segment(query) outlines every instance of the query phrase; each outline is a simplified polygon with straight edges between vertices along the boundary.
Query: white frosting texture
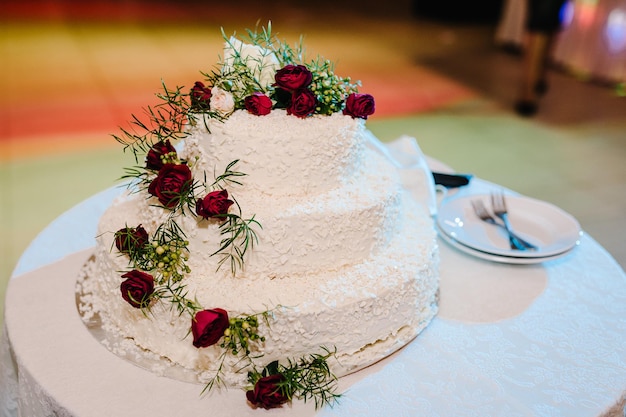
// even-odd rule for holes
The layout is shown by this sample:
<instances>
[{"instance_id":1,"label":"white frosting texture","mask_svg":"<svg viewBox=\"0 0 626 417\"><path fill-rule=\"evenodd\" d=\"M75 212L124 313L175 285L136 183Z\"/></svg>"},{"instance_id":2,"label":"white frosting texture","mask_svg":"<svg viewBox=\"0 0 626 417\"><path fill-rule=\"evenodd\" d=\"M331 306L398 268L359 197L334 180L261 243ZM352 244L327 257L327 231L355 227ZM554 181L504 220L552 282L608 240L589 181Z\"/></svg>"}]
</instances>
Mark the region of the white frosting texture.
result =
<instances>
[{"instance_id":1,"label":"white frosting texture","mask_svg":"<svg viewBox=\"0 0 626 417\"><path fill-rule=\"evenodd\" d=\"M351 118L338 113L329 116L315 115L304 119L286 115L285 110L274 110L266 116L256 116L244 111L238 111L222 122L215 119L198 120L187 142L195 142L201 151L200 168L208 172L222 172L225 166L233 160L240 160L240 170L248 175L245 182L247 187L272 196L305 196L335 189L338 184L350 179L353 171L358 167L364 144L364 120Z\"/></svg>"},{"instance_id":2,"label":"white frosting texture","mask_svg":"<svg viewBox=\"0 0 626 417\"><path fill-rule=\"evenodd\" d=\"M259 117L238 110L224 122L200 122L193 127L180 154L192 162L194 176L220 174L228 163L238 158L237 170L246 173L241 185L228 190L247 216L254 215L263 228L257 231L259 242L245 259L245 268L233 277L228 267L217 270L218 256L210 256L219 246L220 236L217 224L191 216L181 217L179 223L189 241L191 272L184 277L186 291L205 308L224 308L232 316L274 309L267 329L264 323L259 330L267 339L255 347L253 362L259 368L274 360L297 359L325 348L337 349L337 361L330 364L333 371L340 376L376 362L408 343L427 325L437 312L438 270L439 257L434 227L425 204L427 189L421 202L401 186L400 175L389 161L366 145L364 121L339 114L301 119L278 111ZM153 198L144 192L120 197L100 220L95 262L83 286L107 328L133 340L139 346L196 373L201 382L215 374L222 350L216 346L198 349L191 344L189 315L181 315L165 303L156 303L147 316L120 298L121 271L129 270L128 259L115 250L113 233L126 225L143 225L150 235L164 219L163 209L153 206ZM224 380L228 385L243 386L247 377L237 364L226 359Z\"/></svg>"}]
</instances>

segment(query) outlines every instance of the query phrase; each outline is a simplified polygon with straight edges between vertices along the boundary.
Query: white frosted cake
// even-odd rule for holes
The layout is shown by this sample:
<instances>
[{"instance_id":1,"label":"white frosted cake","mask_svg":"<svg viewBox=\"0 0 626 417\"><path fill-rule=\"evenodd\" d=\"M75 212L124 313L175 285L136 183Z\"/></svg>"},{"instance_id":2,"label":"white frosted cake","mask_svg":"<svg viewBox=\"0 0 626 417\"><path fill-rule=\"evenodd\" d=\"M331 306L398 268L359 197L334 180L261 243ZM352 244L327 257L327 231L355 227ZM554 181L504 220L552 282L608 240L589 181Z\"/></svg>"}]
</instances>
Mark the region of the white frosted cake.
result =
<instances>
[{"instance_id":1,"label":"white frosted cake","mask_svg":"<svg viewBox=\"0 0 626 417\"><path fill-rule=\"evenodd\" d=\"M188 94L165 92L168 114L155 117L144 136L126 131L118 139L137 153L139 166L126 170L133 183L106 211L100 222L94 259L80 283L85 317L98 313L105 329L131 341L142 349L192 372L211 389L217 384L247 388L250 404L270 408L314 391L302 393L280 384L300 377L315 358L328 365L328 384L320 386L319 405L337 398L331 390L333 378L353 372L386 357L415 338L437 313L438 253L434 228L426 205L427 189L420 200L404 188L397 169L387 158L368 145L372 135L365 129L365 119L374 111L373 97L357 93L357 85L335 76L325 60L304 65L269 41L271 35L265 30L244 44L231 37L226 43L224 59L218 68ZM332 90L330 105L322 106L324 88ZM280 390L264 391L262 382L276 382ZM247 82L233 84L232 80L255 79L253 92ZM176 129L158 129L170 120ZM332 83L317 84L321 75Z\"/></svg>"}]
</instances>

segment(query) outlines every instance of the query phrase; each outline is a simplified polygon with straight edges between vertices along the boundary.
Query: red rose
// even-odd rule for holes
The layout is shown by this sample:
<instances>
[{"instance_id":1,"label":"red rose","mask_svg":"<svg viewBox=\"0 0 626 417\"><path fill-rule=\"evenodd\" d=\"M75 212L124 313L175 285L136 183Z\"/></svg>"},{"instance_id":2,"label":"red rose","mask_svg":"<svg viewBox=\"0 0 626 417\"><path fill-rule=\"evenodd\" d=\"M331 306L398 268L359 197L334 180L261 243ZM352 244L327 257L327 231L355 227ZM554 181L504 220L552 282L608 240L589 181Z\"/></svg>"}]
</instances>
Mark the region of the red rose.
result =
<instances>
[{"instance_id":1,"label":"red rose","mask_svg":"<svg viewBox=\"0 0 626 417\"><path fill-rule=\"evenodd\" d=\"M312 81L312 73L303 65L287 65L276 72L275 77L276 85L281 88L285 89L292 92L299 89L308 87Z\"/></svg>"},{"instance_id":2,"label":"red rose","mask_svg":"<svg viewBox=\"0 0 626 417\"><path fill-rule=\"evenodd\" d=\"M122 277L127 279L121 283L120 287L122 298L132 306L136 308L140 308L147 307L154 289L154 278L149 274L137 270L133 270L122 275Z\"/></svg>"},{"instance_id":3,"label":"red rose","mask_svg":"<svg viewBox=\"0 0 626 417\"><path fill-rule=\"evenodd\" d=\"M209 310L205 310L197 312L192 320L193 345L198 348L203 347L207 347L216 344L223 335L225 331L229 326L229 321L228 314L225 310L218 308Z\"/></svg>"},{"instance_id":4,"label":"red rose","mask_svg":"<svg viewBox=\"0 0 626 417\"><path fill-rule=\"evenodd\" d=\"M121 252L127 254L138 251L142 247L148 242L148 234L144 228L140 225L135 228L126 227L115 232L115 247Z\"/></svg>"},{"instance_id":5,"label":"red rose","mask_svg":"<svg viewBox=\"0 0 626 417\"><path fill-rule=\"evenodd\" d=\"M158 176L149 184L148 192L152 195L158 198L159 202L164 206L168 208L175 208L180 202L182 197L188 195L191 190L192 182L192 177L191 172L188 166L183 164L165 164L159 171Z\"/></svg>"},{"instance_id":6,"label":"red rose","mask_svg":"<svg viewBox=\"0 0 626 417\"><path fill-rule=\"evenodd\" d=\"M211 87L206 87L203 82L197 81L192 88L190 94L191 103L192 107L200 110L209 109L210 105L211 93Z\"/></svg>"},{"instance_id":7,"label":"red rose","mask_svg":"<svg viewBox=\"0 0 626 417\"><path fill-rule=\"evenodd\" d=\"M200 216L206 219L213 217L218 217L227 214L229 208L234 202L228 199L228 194L227 190L219 190L211 192L202 199L198 199L196 205L196 213Z\"/></svg>"},{"instance_id":8,"label":"red rose","mask_svg":"<svg viewBox=\"0 0 626 417\"><path fill-rule=\"evenodd\" d=\"M256 406L262 407L266 409L274 408L280 406L288 401L288 397L283 391L279 385L286 379L281 373L260 378L255 384L253 390L246 391L246 396L249 402Z\"/></svg>"},{"instance_id":9,"label":"red rose","mask_svg":"<svg viewBox=\"0 0 626 417\"><path fill-rule=\"evenodd\" d=\"M314 94L310 90L306 89L300 89L293 93L291 102L287 108L287 114L296 116L301 117L306 117L314 112L317 104L317 100Z\"/></svg>"},{"instance_id":10,"label":"red rose","mask_svg":"<svg viewBox=\"0 0 626 417\"><path fill-rule=\"evenodd\" d=\"M160 141L152 146L152 148L148 151L146 159L146 168L159 171L164 164L162 156L172 154L176 155L176 150L171 144L169 140L164 141Z\"/></svg>"},{"instance_id":11,"label":"red rose","mask_svg":"<svg viewBox=\"0 0 626 417\"><path fill-rule=\"evenodd\" d=\"M266 115L270 113L272 107L272 103L271 99L262 93L256 92L251 95L246 97L244 101L245 108L251 113L258 116Z\"/></svg>"},{"instance_id":12,"label":"red rose","mask_svg":"<svg viewBox=\"0 0 626 417\"><path fill-rule=\"evenodd\" d=\"M354 118L360 118L367 119L368 116L374 113L375 109L375 104L373 96L366 94L361 94L353 93L348 96L343 114L351 116Z\"/></svg>"}]
</instances>

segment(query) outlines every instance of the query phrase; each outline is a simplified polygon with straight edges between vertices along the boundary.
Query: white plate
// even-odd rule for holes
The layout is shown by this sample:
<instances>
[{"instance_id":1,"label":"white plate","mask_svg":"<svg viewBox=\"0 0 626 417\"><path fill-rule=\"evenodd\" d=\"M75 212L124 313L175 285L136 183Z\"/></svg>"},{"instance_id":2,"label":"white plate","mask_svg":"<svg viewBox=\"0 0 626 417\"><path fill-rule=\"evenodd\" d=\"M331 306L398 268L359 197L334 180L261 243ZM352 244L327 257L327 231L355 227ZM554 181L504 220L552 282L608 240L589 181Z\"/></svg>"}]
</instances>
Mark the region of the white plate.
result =
<instances>
[{"instance_id":1,"label":"white plate","mask_svg":"<svg viewBox=\"0 0 626 417\"><path fill-rule=\"evenodd\" d=\"M550 261L561 258L570 253L572 249L563 252L556 255L543 257L524 257L502 256L476 250L458 242L444 233L438 228L440 232L439 237L451 246L465 253L481 259L500 263L524 265L535 264Z\"/></svg>"},{"instance_id":2,"label":"white plate","mask_svg":"<svg viewBox=\"0 0 626 417\"><path fill-rule=\"evenodd\" d=\"M506 199L510 223L518 235L539 248L535 251L521 251L511 249L506 232L501 228L484 222L477 217L472 208L471 200L482 199L486 206L490 208L490 196L486 194L465 196L444 201L438 212L437 223L441 232L450 238L465 246L487 254L519 258L544 258L564 253L574 247L580 238L580 226L574 217L557 207L549 203L527 197L506 195Z\"/></svg>"}]
</instances>

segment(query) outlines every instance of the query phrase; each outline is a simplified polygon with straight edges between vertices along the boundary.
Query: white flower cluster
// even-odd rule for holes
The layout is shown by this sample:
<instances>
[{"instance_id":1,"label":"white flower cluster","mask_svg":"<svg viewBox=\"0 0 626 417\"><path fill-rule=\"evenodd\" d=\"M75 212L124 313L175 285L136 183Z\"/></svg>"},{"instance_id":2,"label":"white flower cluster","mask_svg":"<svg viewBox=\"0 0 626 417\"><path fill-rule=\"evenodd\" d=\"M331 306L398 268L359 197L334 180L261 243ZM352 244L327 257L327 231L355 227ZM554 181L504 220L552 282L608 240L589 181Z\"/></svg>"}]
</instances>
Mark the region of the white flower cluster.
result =
<instances>
[{"instance_id":1,"label":"white flower cluster","mask_svg":"<svg viewBox=\"0 0 626 417\"><path fill-rule=\"evenodd\" d=\"M274 81L274 76L276 72L280 67L278 60L273 52L258 45L247 44L231 36L230 41L225 43L224 54L224 60L222 70L223 74L233 71L233 65L236 59L238 59L245 64L252 76L260 83L260 87L266 90Z\"/></svg>"},{"instance_id":2,"label":"white flower cluster","mask_svg":"<svg viewBox=\"0 0 626 417\"><path fill-rule=\"evenodd\" d=\"M232 36L225 44L224 51L224 58L221 70L222 75L228 77L229 74L235 73L240 70L240 66L244 65L252 78L258 82L258 90L265 91L272 85L276 71L281 67L278 60L273 52L258 45L248 44L241 41ZM235 109L236 104L233 93L241 97L248 95L245 89L249 87L242 79L231 83L231 91L227 91L215 85L211 91L210 107L224 117L229 116Z\"/></svg>"}]
</instances>

